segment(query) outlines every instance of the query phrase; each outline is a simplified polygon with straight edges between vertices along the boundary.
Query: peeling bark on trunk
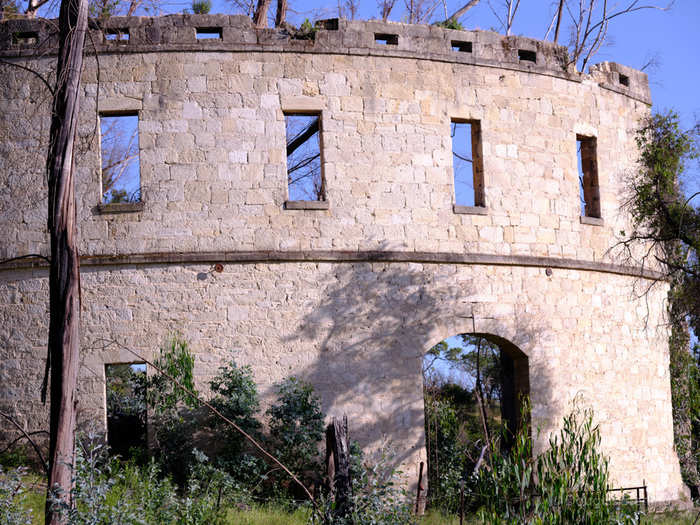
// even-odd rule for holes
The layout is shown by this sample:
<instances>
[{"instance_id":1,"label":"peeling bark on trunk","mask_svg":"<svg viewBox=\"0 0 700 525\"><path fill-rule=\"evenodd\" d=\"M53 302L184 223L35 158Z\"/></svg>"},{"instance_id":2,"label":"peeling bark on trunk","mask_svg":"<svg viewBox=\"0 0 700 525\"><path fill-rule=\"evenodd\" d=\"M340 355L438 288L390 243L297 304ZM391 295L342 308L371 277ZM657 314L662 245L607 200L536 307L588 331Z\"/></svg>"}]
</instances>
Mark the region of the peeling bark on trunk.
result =
<instances>
[{"instance_id":1,"label":"peeling bark on trunk","mask_svg":"<svg viewBox=\"0 0 700 525\"><path fill-rule=\"evenodd\" d=\"M347 416L344 415L342 421L334 417L326 430L326 445L327 449L326 460L331 496L335 502L334 519L347 520L351 514L351 496L350 459L348 443L348 429Z\"/></svg>"},{"instance_id":2,"label":"peeling bark on trunk","mask_svg":"<svg viewBox=\"0 0 700 525\"><path fill-rule=\"evenodd\" d=\"M50 317L47 370L50 374L50 438L48 490L58 487L60 498L69 506L73 471L75 418L76 407L75 393L79 360L80 283L74 189L74 157L73 153L78 117L80 78L87 21L87 0L62 0L59 19L60 44L57 65L57 83L53 104L49 150L47 158L48 198L48 228L51 240L50 289ZM46 502L46 525L62 524L62 516Z\"/></svg>"},{"instance_id":3,"label":"peeling bark on trunk","mask_svg":"<svg viewBox=\"0 0 700 525\"><path fill-rule=\"evenodd\" d=\"M267 26L267 14L268 10L271 0L258 0L255 12L253 18L253 22L255 27L259 28L263 28Z\"/></svg>"}]
</instances>

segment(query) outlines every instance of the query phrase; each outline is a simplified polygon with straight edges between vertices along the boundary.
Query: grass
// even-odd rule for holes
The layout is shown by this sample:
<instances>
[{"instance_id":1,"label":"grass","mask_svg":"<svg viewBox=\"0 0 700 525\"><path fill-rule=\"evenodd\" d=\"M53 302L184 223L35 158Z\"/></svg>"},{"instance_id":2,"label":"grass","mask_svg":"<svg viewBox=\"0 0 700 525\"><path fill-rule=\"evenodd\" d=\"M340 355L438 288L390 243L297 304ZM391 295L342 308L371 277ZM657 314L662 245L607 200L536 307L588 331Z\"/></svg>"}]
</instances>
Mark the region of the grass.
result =
<instances>
[{"instance_id":1,"label":"grass","mask_svg":"<svg viewBox=\"0 0 700 525\"><path fill-rule=\"evenodd\" d=\"M695 525L695 521L698 516L700 509L696 508L691 511L671 511L655 514L651 514L643 518L641 524L644 525Z\"/></svg>"},{"instance_id":2,"label":"grass","mask_svg":"<svg viewBox=\"0 0 700 525\"><path fill-rule=\"evenodd\" d=\"M310 514L309 508L302 508L292 512L274 505L266 505L239 509L233 508L228 509L225 519L226 525L307 525ZM640 525L697 525L695 521L698 516L699 508L692 511L669 511L661 513L649 514L643 518ZM43 515L44 495L42 490L29 491L29 505L33 510L33 518L32 525L44 525ZM458 525L460 519L456 516L445 516L438 512L430 511L420 521L420 525ZM464 519L464 525L475 525L479 523L470 515Z\"/></svg>"},{"instance_id":3,"label":"grass","mask_svg":"<svg viewBox=\"0 0 700 525\"><path fill-rule=\"evenodd\" d=\"M256 506L250 508L228 508L224 522L228 525L307 525L310 514L310 508L300 508L293 512L276 504ZM33 473L27 473L24 478L27 489L27 507L32 509L33 513L32 525L43 525L44 521L45 483L44 477ZM643 518L640 525L700 525L699 508L689 511L671 511L649 514ZM445 516L435 511L429 511L420 521L420 525L458 525L460 519L456 516ZM464 519L465 525L476 525L477 522L472 515Z\"/></svg>"},{"instance_id":4,"label":"grass","mask_svg":"<svg viewBox=\"0 0 700 525\"><path fill-rule=\"evenodd\" d=\"M229 509L226 515L226 523L232 525L306 525L308 522L310 511L305 508L297 510L291 513L289 511L272 506L262 506L243 510L235 509Z\"/></svg>"}]
</instances>

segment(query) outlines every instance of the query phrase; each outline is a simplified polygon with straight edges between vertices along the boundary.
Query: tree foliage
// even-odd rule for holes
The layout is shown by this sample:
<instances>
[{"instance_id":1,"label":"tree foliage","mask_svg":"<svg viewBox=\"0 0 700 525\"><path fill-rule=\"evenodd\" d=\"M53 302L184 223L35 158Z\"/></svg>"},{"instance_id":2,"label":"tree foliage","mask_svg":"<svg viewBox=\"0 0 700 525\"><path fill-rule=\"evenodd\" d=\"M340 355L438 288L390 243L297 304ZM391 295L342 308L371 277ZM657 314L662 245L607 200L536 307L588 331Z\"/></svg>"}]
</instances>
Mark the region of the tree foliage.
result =
<instances>
[{"instance_id":1,"label":"tree foliage","mask_svg":"<svg viewBox=\"0 0 700 525\"><path fill-rule=\"evenodd\" d=\"M319 399L314 393L313 387L309 384L292 376L279 384L277 401L266 411L266 415L269 419L270 443L275 456L295 473L304 476L307 480L320 470L319 445L324 435L324 418Z\"/></svg>"},{"instance_id":2,"label":"tree foliage","mask_svg":"<svg viewBox=\"0 0 700 525\"><path fill-rule=\"evenodd\" d=\"M194 409L198 403L196 397L185 393L173 383L170 378L174 378L183 386L195 394L197 393L194 383L194 357L190 350L187 341L174 334L161 349L154 362L157 367L170 377L158 373L148 379L148 404L162 415L173 412L182 404Z\"/></svg>"},{"instance_id":3,"label":"tree foliage","mask_svg":"<svg viewBox=\"0 0 700 525\"><path fill-rule=\"evenodd\" d=\"M651 261L660 269L671 284L668 309L671 332L669 343L675 443L679 456L684 480L697 491L700 480L698 473L698 442L700 438L700 393L697 348L691 353L688 327L692 327L696 334L700 332L700 268L698 264L698 253L700 249L700 210L696 204L699 193L686 195L681 181L691 162L698 159L699 151L700 125L688 130L681 129L678 114L670 113L650 115L639 129L636 140L640 152L638 170L629 183L630 196L626 206L632 216L632 231L621 233L624 239L621 243L629 258L640 243L644 249L640 263L647 266Z\"/></svg>"},{"instance_id":4,"label":"tree foliage","mask_svg":"<svg viewBox=\"0 0 700 525\"><path fill-rule=\"evenodd\" d=\"M209 383L214 397L210 402L220 413L235 423L248 434L258 440L262 439L261 431L262 426L257 418L260 407L259 396L250 366L239 367L232 360L229 365L219 368L219 374ZM241 434L218 418L211 418L209 425L218 437L218 441L223 442L214 463L231 475L236 485L244 491L258 484L265 469L265 462L250 450L249 444Z\"/></svg>"},{"instance_id":5,"label":"tree foliage","mask_svg":"<svg viewBox=\"0 0 700 525\"><path fill-rule=\"evenodd\" d=\"M630 196L627 205L633 219L633 229L630 233L622 232L625 239L622 244L627 247L642 242L648 247L644 254L659 263L673 286L672 299L697 333L700 333L700 267L697 259L700 248L700 210L697 205L699 192L686 197L681 181L691 162L699 159L698 140L700 136L700 124L689 130L681 129L678 115L673 112L656 114L647 119L637 133L637 142L640 152L638 173L630 182Z\"/></svg>"}]
</instances>

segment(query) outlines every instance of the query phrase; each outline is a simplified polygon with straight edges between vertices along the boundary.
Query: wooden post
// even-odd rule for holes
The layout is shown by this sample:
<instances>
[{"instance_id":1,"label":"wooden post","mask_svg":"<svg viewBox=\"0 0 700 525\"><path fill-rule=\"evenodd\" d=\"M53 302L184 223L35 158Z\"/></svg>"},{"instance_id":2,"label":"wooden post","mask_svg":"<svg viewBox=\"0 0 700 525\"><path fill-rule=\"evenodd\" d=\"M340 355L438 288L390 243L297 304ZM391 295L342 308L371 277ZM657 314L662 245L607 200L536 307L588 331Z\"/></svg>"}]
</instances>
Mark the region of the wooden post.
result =
<instances>
[{"instance_id":1,"label":"wooden post","mask_svg":"<svg viewBox=\"0 0 700 525\"><path fill-rule=\"evenodd\" d=\"M419 471L417 490L416 502L415 509L415 514L419 516L423 516L425 512L426 502L426 493L424 471L424 462L420 462Z\"/></svg>"},{"instance_id":2,"label":"wooden post","mask_svg":"<svg viewBox=\"0 0 700 525\"><path fill-rule=\"evenodd\" d=\"M463 525L464 511L464 480L460 480L460 494L459 515L460 525Z\"/></svg>"},{"instance_id":3,"label":"wooden post","mask_svg":"<svg viewBox=\"0 0 700 525\"><path fill-rule=\"evenodd\" d=\"M326 483L329 497L333 502L335 499L335 475L336 471L335 464L335 457L334 453L335 447L335 436L333 423L330 423L326 429L326 455L325 459L326 467Z\"/></svg>"},{"instance_id":4,"label":"wooden post","mask_svg":"<svg viewBox=\"0 0 700 525\"><path fill-rule=\"evenodd\" d=\"M343 415L342 422L333 416L332 423L328 425L326 432L326 461L330 492L336 504L335 508L334 517L341 518L347 518L351 512L351 486L349 457L347 416Z\"/></svg>"},{"instance_id":5,"label":"wooden post","mask_svg":"<svg viewBox=\"0 0 700 525\"><path fill-rule=\"evenodd\" d=\"M78 119L83 52L87 23L88 0L62 0L59 17L59 46L56 73L57 79L53 102L46 169L48 184L48 228L51 244L51 253L49 277L49 307L50 315L46 374L50 376L50 422L49 467L47 492L51 492L57 486L60 490L59 499L70 508L74 457L74 440L76 413L75 395L79 362L80 283L74 186L74 145ZM45 520L47 525L58 525L66 520L51 504L47 497ZM44 400L46 391L44 386L42 394Z\"/></svg>"}]
</instances>

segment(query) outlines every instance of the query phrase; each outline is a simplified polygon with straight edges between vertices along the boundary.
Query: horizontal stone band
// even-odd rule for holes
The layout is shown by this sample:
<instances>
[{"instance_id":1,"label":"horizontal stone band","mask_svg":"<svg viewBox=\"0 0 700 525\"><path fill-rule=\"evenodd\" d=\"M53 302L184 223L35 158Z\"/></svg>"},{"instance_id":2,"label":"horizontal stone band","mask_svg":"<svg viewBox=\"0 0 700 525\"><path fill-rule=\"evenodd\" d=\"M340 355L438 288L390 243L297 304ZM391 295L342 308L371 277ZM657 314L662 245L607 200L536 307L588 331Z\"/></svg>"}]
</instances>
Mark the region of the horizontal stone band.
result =
<instances>
[{"instance_id":1,"label":"horizontal stone band","mask_svg":"<svg viewBox=\"0 0 700 525\"><path fill-rule=\"evenodd\" d=\"M397 251L341 251L309 250L307 251L230 251L208 252L156 253L114 255L84 255L79 258L82 266L94 266L216 263L242 264L304 262L367 263L412 263L511 266L565 269L608 273L631 276L653 280L663 280L664 274L635 266L627 266L608 263L562 258L521 255L500 255L475 253L419 252ZM45 260L37 259L24 259L0 266L2 270L42 267L47 267Z\"/></svg>"}]
</instances>

